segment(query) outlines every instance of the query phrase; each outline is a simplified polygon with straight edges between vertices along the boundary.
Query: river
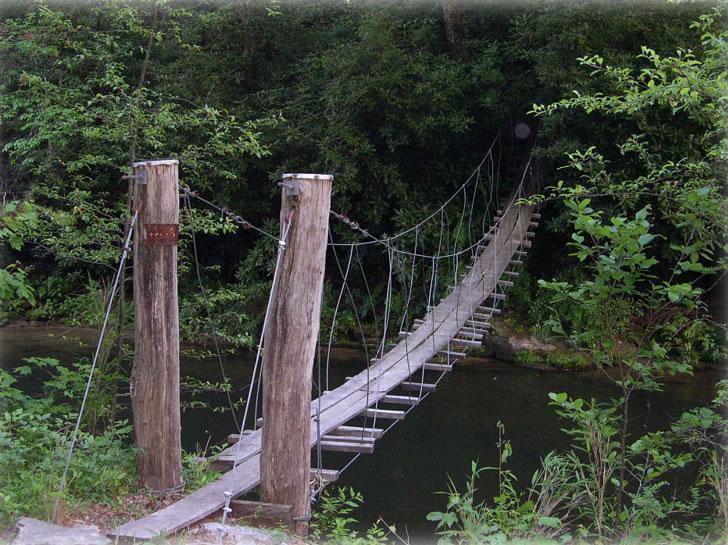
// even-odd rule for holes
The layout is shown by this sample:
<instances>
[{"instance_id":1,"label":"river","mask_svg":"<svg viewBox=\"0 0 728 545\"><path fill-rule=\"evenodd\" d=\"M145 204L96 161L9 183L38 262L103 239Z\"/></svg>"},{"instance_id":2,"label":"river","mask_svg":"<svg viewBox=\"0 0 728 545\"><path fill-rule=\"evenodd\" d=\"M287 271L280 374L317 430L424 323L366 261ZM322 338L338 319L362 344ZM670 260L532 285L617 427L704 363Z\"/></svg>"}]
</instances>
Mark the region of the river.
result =
<instances>
[{"instance_id":1,"label":"river","mask_svg":"<svg viewBox=\"0 0 728 545\"><path fill-rule=\"evenodd\" d=\"M444 509L446 498L436 492L447 490L448 474L459 487L463 485L473 459L483 466L497 466L497 422L501 421L514 450L509 467L518 476L520 485L526 488L541 458L551 450L566 449L569 438L560 430L564 424L547 405L549 392L567 392L573 396L603 399L617 395L616 389L597 372L561 373L514 367L503 364L495 370L472 366L457 367L441 384L436 393L427 398L387 435L377 442L374 454L360 456L344 473L338 484L352 487L364 495L365 503L354 515L364 524L369 524L381 517L402 531L407 528L411 535L432 534L433 526L425 521L427 512ZM32 356L51 356L67 362L92 353L93 331L57 326L8 326L0 329L0 368L11 369L24 358ZM631 423L633 431L663 429L685 409L709 402L721 373L714 369L670 380L662 392L635 395ZM235 429L230 414L203 409L185 411L182 420L183 448L192 449L221 441ZM366 359L363 353L350 349L336 349L333 354L329 380L331 389L362 369ZM247 352L224 356L225 369L234 386L239 389L250 380L253 356ZM182 357L182 375L205 380L220 380L218 360L201 360ZM351 455L324 453L324 468L339 469L350 459ZM487 497L496 489L496 475L491 473L483 477L481 489ZM207 400L215 406L225 406L224 395L207 395Z\"/></svg>"}]
</instances>

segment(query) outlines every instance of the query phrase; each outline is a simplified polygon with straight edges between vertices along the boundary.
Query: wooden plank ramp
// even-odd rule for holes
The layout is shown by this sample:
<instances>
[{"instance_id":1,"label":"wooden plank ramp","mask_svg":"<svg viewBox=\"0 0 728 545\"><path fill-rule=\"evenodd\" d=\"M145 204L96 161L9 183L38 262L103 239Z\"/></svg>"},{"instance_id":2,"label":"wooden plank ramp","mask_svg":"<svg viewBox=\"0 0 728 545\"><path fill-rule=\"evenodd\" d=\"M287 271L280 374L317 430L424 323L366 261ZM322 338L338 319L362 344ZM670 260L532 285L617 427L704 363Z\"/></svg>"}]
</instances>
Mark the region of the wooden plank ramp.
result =
<instances>
[{"instance_id":1,"label":"wooden plank ramp","mask_svg":"<svg viewBox=\"0 0 728 545\"><path fill-rule=\"evenodd\" d=\"M491 232L488 241L461 282L422 319L417 321L413 330L367 369L352 377L339 387L326 393L311 403L311 419L319 418L318 426L312 419L310 442L313 448L318 440L317 429L322 437L330 435L357 416L365 416L364 426L377 429L377 423L387 423L402 416L401 411L381 410L377 405L396 388L405 382L408 392L416 391L426 364L432 369L431 361L442 353L447 354L445 363L452 364L458 349L454 340L486 300L503 300L502 285L498 283L517 255L522 255L522 243L530 229L536 227L532 221L533 207L509 204L505 209L499 226ZM217 464L227 464L232 469L216 480L173 504L147 517L126 523L113 532L112 536L134 540L147 540L179 531L219 510L224 506L227 492L235 499L259 485L260 476L261 429L243 435L242 439L226 449L217 458ZM423 394L434 390L434 385L424 384ZM360 444L341 448L361 448Z\"/></svg>"}]
</instances>

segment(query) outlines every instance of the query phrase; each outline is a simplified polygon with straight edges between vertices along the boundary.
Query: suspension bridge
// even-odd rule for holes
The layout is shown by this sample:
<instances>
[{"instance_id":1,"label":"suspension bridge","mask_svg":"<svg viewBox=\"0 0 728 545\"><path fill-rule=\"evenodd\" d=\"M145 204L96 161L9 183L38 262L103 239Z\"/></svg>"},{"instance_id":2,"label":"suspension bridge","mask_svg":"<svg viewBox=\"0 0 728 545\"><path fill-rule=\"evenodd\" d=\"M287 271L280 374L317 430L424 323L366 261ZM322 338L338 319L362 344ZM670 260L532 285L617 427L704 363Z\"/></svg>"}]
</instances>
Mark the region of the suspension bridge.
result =
<instances>
[{"instance_id":1,"label":"suspension bridge","mask_svg":"<svg viewBox=\"0 0 728 545\"><path fill-rule=\"evenodd\" d=\"M334 240L330 229L328 246L342 280L329 333L325 365L319 354L314 396L307 395L298 422L310 435L302 440L316 452L316 461L303 477L310 483L311 500L359 456L373 452L377 442L423 400L435 392L438 384L473 347L480 347L516 278L532 242L541 215L522 199L534 191L538 181L531 164L529 142L513 145L502 165L501 139L498 135L469 178L436 210L414 226L389 237L378 237L344 215L331 210L330 217L348 227L358 240ZM280 238L268 233L184 187L182 197L191 223L191 198L195 198L247 228L252 227L278 244L277 260L253 372L241 421L235 418L236 432L228 437L229 446L215 457L213 466L224 471L218 479L153 514L123 524L111 534L127 540L147 540L176 532L222 510L225 523L233 501L261 485L261 474L265 463L263 435L275 426L258 417L263 347L270 343L270 314L280 313L273 298L291 228L292 213L282 206ZM146 242L163 246L143 267L135 263L135 292L141 276L151 278L140 285L142 296L153 299L153 282L167 282L175 288L172 300L163 293L145 309L135 298L137 343L142 339L171 346L171 353L140 349L164 375L173 365L179 340L160 327L160 319L176 323L176 267L176 227L179 206L175 203L163 217L140 216L138 205L129 225L119 270L123 269L134 229L143 230ZM329 381L329 358L338 313L347 294L364 343L367 363L363 370L333 388ZM378 319L360 253L365 251L384 257L387 272L383 308ZM354 298L352 264L355 254L377 331L376 356L370 359L363 323L365 317ZM179 419L161 425L144 418L141 432L134 417L138 443L168 436L179 441ZM62 491L113 300L111 296L60 486ZM354 457L341 469L324 469L322 452L350 453ZM164 399L149 413L179 402L179 386L172 377L170 389L152 400ZM182 478L148 453L145 463L159 465L151 473L167 473L172 483ZM160 380L149 372L136 378L140 388L159 387ZM204 294L197 253L197 243L193 232L192 245L200 291ZM137 174L146 187L143 192L159 192L161 186ZM498 194L501 176L512 189L504 199ZM155 195L168 202L177 198L176 179L171 193ZM341 250L348 250L348 260L344 266L338 255ZM222 373L226 379L218 343L214 341ZM135 249L135 258L144 257L149 248ZM392 302L397 291L402 302L398 309ZM305 507L310 514L310 503L305 494ZM160 162L165 169L172 162Z\"/></svg>"},{"instance_id":2,"label":"suspension bridge","mask_svg":"<svg viewBox=\"0 0 728 545\"><path fill-rule=\"evenodd\" d=\"M322 468L321 451L353 453L357 457L374 451L376 443L424 399L435 391L438 384L471 347L480 346L503 302L531 245L540 216L532 206L518 202L532 190L533 180L530 159L510 170L520 174L520 181L503 203L492 195L496 166L492 146L472 177L439 209L441 224L437 253L429 254L418 248L418 236L424 232L426 221L437 217L437 212L415 227L404 232L414 236L414 251L402 250L404 235L379 240L347 217L332 211L332 216L361 234L366 239L362 244L381 246L387 252L389 264L388 300L385 304L385 322L377 352L366 368L331 390L322 389L323 378L318 382L319 396L310 403L310 445L318 454L318 464L311 468L310 479L314 492L326 483L337 479L340 471ZM218 479L165 508L150 515L124 524L115 531L117 537L146 540L176 532L219 511L230 512L231 499L240 497L259 486L261 481L262 428L267 424L256 412L252 429L243 429L251 401L249 397L241 429L227 439L232 444L215 458L215 467L225 471ZM386 339L391 336L391 292L394 283L392 269L397 259L411 259L413 276L417 259L431 263L430 286L424 313L415 319L409 310L414 285L403 286L407 294L407 305L398 330L399 343L387 344ZM457 231L463 233L464 214L469 213L468 241L460 247L442 249L443 210L462 192L462 203L455 203L461 210ZM485 179L491 183L484 209L497 206L494 214L482 213L482 228L477 237L472 234L477 191L469 192L472 178L481 189ZM435 283L442 260L447 260L451 266L450 282L444 296L438 298ZM329 247L348 246L350 251L346 272L336 256L337 264L343 278L342 295L346 286L355 243L332 243ZM483 176L486 165L490 165L490 176Z\"/></svg>"}]
</instances>

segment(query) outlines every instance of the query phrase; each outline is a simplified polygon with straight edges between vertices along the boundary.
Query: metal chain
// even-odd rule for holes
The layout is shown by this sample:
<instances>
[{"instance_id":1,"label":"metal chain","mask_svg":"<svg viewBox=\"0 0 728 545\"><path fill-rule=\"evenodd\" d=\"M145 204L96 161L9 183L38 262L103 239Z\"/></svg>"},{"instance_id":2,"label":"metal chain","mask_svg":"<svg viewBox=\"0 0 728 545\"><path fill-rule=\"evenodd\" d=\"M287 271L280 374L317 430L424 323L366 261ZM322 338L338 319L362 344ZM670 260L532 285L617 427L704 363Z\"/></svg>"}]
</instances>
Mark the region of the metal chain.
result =
<instances>
[{"instance_id":1,"label":"metal chain","mask_svg":"<svg viewBox=\"0 0 728 545\"><path fill-rule=\"evenodd\" d=\"M212 208L216 210L236 223L240 224L245 230L252 229L269 238L277 242L279 241L278 237L256 226L242 217L233 213L226 207L222 207L202 197L196 192L192 190L187 186L180 186L184 196L188 197L192 197Z\"/></svg>"}]
</instances>

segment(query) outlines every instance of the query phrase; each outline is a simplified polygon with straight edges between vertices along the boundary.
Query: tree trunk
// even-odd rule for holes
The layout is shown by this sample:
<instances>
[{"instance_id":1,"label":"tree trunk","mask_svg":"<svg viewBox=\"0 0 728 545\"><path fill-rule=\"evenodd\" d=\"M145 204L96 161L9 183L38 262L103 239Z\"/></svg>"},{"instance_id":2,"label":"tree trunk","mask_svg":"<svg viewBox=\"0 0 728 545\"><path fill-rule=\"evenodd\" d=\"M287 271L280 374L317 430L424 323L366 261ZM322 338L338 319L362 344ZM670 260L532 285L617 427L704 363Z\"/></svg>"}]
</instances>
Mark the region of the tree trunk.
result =
<instances>
[{"instance_id":1,"label":"tree trunk","mask_svg":"<svg viewBox=\"0 0 728 545\"><path fill-rule=\"evenodd\" d=\"M460 11L459 0L441 0L447 42L450 52L458 57L461 53L461 48L459 38L459 32L462 21Z\"/></svg>"}]
</instances>

